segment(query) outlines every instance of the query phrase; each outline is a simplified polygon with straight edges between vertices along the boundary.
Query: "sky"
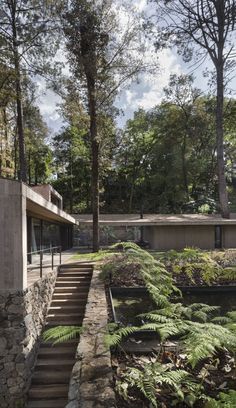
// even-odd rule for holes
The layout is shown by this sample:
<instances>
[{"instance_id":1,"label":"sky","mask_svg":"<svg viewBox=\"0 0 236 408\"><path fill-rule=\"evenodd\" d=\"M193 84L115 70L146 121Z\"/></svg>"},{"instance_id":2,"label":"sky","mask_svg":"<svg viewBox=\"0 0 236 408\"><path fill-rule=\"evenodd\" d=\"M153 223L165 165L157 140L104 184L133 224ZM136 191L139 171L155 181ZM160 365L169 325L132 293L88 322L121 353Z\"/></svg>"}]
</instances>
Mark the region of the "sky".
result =
<instances>
[{"instance_id":1,"label":"sky","mask_svg":"<svg viewBox=\"0 0 236 408\"><path fill-rule=\"evenodd\" d=\"M117 123L119 127L123 127L127 119L132 118L134 112L139 108L143 108L147 110L152 108L159 103L163 97L163 88L168 85L170 74L193 73L195 80L194 85L204 91L207 91L207 79L203 77L202 73L206 65L199 67L194 73L192 67L184 63L181 58L174 49L165 49L158 54L159 68L153 76L147 73L140 75L138 83L132 83L128 88L123 90L116 99L115 104L123 113L117 119ZM59 96L52 91L46 89L46 85L42 80L38 80L38 88L39 98L38 103L42 114L50 130L51 134L58 132L63 125L63 122L58 111L57 105L61 101ZM140 12L152 13L151 4L146 0L132 0L132 2ZM146 58L152 58L152 44L150 44L150 52L148 52ZM65 72L68 72L68 67L65 65Z\"/></svg>"}]
</instances>

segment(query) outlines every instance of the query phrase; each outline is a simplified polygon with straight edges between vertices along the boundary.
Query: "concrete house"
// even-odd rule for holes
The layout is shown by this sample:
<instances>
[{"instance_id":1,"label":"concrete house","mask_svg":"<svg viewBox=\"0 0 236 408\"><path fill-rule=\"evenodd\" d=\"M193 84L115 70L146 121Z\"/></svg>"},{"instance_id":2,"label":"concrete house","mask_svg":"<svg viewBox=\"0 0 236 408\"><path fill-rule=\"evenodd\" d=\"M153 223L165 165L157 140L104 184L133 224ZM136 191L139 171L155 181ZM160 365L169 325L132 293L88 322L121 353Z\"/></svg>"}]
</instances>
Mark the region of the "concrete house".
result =
<instances>
[{"instance_id":1,"label":"concrete house","mask_svg":"<svg viewBox=\"0 0 236 408\"><path fill-rule=\"evenodd\" d=\"M101 236L103 244L125 240L140 240L141 232L144 240L148 242L151 249L160 250L167 250L174 249L179 250L185 247L197 247L201 249L230 248L236 248L236 217L233 213L230 219L223 219L220 215L192 214L176 214L172 215L154 214L144 214L142 220L138 214L101 214L100 217ZM92 216L86 214L72 215L80 222L80 244L89 245L91 241L92 221Z\"/></svg>"},{"instance_id":2,"label":"concrete house","mask_svg":"<svg viewBox=\"0 0 236 408\"><path fill-rule=\"evenodd\" d=\"M32 188L21 182L8 179L0 179L0 258L1 262L0 279L0 289L23 289L27 287L27 262L30 262L30 253L42 249L61 246L63 251L72 247L73 226L76 222L75 219L63 211L62 206L62 198L50 185L37 186Z\"/></svg>"}]
</instances>

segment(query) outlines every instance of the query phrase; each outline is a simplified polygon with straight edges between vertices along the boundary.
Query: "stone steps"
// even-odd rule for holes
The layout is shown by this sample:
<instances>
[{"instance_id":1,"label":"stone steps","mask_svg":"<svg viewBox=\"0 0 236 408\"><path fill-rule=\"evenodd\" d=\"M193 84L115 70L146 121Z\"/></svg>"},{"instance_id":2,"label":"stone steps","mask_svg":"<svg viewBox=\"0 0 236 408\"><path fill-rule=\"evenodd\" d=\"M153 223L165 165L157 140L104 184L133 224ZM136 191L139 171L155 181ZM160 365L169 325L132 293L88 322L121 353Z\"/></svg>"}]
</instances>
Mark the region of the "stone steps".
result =
<instances>
[{"instance_id":1,"label":"stone steps","mask_svg":"<svg viewBox=\"0 0 236 408\"><path fill-rule=\"evenodd\" d=\"M72 343L72 346L64 347L57 346L51 347L46 347L40 348L39 352L38 353L38 358L49 358L49 360L52 356L57 358L63 359L69 356L70 357L74 357L75 353L74 349L74 345Z\"/></svg>"},{"instance_id":2,"label":"stone steps","mask_svg":"<svg viewBox=\"0 0 236 408\"><path fill-rule=\"evenodd\" d=\"M52 373L51 371L47 372L41 371L36 371L33 376L32 380L32 384L36 385L49 384L62 384L69 383L71 373L70 369L66 371L58 372L54 372Z\"/></svg>"},{"instance_id":3,"label":"stone steps","mask_svg":"<svg viewBox=\"0 0 236 408\"><path fill-rule=\"evenodd\" d=\"M69 382L72 369L75 362L75 356L78 340L73 339L61 344L57 344L54 346L50 343L42 342L39 349L38 356L28 396L28 401L27 408L61 408L66 406L69 387ZM92 273L93 267L81 264L61 267L57 278L51 303L46 320L46 329L58 326L77 325L82 325Z\"/></svg>"},{"instance_id":4,"label":"stone steps","mask_svg":"<svg viewBox=\"0 0 236 408\"><path fill-rule=\"evenodd\" d=\"M27 408L65 408L66 405L68 401L67 398L66 399L54 400L56 399L50 400L45 400L41 399L37 401L38 400L32 400L28 403Z\"/></svg>"},{"instance_id":5,"label":"stone steps","mask_svg":"<svg viewBox=\"0 0 236 408\"><path fill-rule=\"evenodd\" d=\"M56 290L53 296L53 300L60 299L76 299L78 300L83 299L87 299L88 292L84 290L82 291L84 292L76 291L68 291L68 288L65 289L67 290L63 292L63 290L58 292L58 290Z\"/></svg>"},{"instance_id":6,"label":"stone steps","mask_svg":"<svg viewBox=\"0 0 236 408\"><path fill-rule=\"evenodd\" d=\"M43 384L41 385L36 385L32 386L29 392L29 397L33 400L48 399L50 399L55 398L53 399L67 398L69 386L69 384L63 385L65 384L53 384L47 385Z\"/></svg>"}]
</instances>

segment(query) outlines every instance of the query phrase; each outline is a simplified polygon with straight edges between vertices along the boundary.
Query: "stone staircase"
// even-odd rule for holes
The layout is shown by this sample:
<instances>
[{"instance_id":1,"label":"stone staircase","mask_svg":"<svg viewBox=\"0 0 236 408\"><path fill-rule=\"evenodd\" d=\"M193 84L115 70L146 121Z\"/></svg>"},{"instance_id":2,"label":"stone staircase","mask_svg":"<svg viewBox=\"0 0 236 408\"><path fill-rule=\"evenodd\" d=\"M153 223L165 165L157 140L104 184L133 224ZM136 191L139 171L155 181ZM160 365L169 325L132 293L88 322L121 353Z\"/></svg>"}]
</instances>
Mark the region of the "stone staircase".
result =
<instances>
[{"instance_id":1,"label":"stone staircase","mask_svg":"<svg viewBox=\"0 0 236 408\"><path fill-rule=\"evenodd\" d=\"M78 342L78 340L72 340L53 346L49 343L41 342L33 375L30 390L29 388L27 408L64 408L68 401L69 382L72 368L75 362L75 354ZM57 326L68 325L82 325L87 299L90 284L93 270L93 266L88 264L68 264L60 267L60 268L50 306L47 316L45 329Z\"/></svg>"}]
</instances>

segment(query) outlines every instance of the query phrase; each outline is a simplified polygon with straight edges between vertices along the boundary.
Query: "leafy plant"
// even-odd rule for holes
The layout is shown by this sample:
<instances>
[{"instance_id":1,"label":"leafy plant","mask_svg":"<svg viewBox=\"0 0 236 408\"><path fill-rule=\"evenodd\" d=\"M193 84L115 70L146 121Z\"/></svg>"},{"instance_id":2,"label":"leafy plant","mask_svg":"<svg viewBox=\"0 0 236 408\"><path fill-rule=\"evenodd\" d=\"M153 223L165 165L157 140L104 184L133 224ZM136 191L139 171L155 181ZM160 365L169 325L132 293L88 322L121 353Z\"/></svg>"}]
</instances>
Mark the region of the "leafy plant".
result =
<instances>
[{"instance_id":1,"label":"leafy plant","mask_svg":"<svg viewBox=\"0 0 236 408\"><path fill-rule=\"evenodd\" d=\"M43 337L44 341L49 342L53 341L53 345L71 340L71 339L78 338L81 333L83 332L83 328L79 326L57 326L47 330L43 333Z\"/></svg>"},{"instance_id":2,"label":"leafy plant","mask_svg":"<svg viewBox=\"0 0 236 408\"><path fill-rule=\"evenodd\" d=\"M129 367L123 377L122 382L118 382L117 387L118 392L126 399L128 399L128 387L137 388L152 405L154 408L161 406L161 402L158 401L158 395L164 388L180 401L185 401L186 394L194 393L198 393L199 389L199 385L194 380L189 373L184 370L178 369L179 370L174 370L168 365L161 364L157 362L145 364L142 370L135 367Z\"/></svg>"},{"instance_id":3,"label":"leafy plant","mask_svg":"<svg viewBox=\"0 0 236 408\"><path fill-rule=\"evenodd\" d=\"M210 284L213 281L217 280L224 274L224 270L222 266L216 261L218 260L212 258L210 253L196 248L185 248L181 251L171 250L156 256L160 259L171 272L177 274L184 273L194 284L194 274L196 271L198 275L206 284Z\"/></svg>"},{"instance_id":4,"label":"leafy plant","mask_svg":"<svg viewBox=\"0 0 236 408\"><path fill-rule=\"evenodd\" d=\"M234 390L229 390L228 393L223 393L223 392L219 394L219 399L208 398L208 400L205 405L204 408L231 408L236 407L236 391Z\"/></svg>"}]
</instances>

